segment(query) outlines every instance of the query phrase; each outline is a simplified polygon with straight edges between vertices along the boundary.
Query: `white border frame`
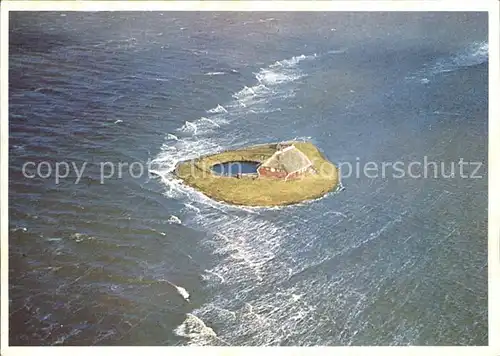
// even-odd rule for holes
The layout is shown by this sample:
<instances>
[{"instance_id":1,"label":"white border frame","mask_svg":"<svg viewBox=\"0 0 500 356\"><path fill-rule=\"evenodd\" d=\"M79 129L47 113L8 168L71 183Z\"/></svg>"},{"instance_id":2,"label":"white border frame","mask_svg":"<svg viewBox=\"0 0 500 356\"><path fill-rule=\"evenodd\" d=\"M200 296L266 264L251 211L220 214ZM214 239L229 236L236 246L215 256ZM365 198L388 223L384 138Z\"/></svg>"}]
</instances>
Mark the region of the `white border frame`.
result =
<instances>
[{"instance_id":1,"label":"white border frame","mask_svg":"<svg viewBox=\"0 0 500 356\"><path fill-rule=\"evenodd\" d=\"M49 355L65 353L65 347L8 347L8 168L8 45L9 11L161 11L285 11L338 11L489 11L489 114L488 137L500 138L499 109L500 56L499 1L492 0L458 1L440 0L428 1L402 0L388 1L192 1L16 1L4 0L1 4L0 28L1 32L1 51L0 66L1 70L0 123L0 179L1 293L1 355L19 355L30 354ZM207 356L225 354L252 355L256 352L262 353L305 354L313 355L331 352L353 355L363 355L367 353L386 355L448 354L453 355L500 355L500 247L499 243L500 229L500 168L498 163L499 141L489 139L488 152L488 264L489 346L479 347L330 347L311 347L307 348L295 347L266 348L234 347L130 347L94 347L93 350L104 354L111 351L132 354L153 352L159 354L172 353L180 355L202 353ZM85 347L72 347L70 352L74 355L87 355L90 351Z\"/></svg>"}]
</instances>

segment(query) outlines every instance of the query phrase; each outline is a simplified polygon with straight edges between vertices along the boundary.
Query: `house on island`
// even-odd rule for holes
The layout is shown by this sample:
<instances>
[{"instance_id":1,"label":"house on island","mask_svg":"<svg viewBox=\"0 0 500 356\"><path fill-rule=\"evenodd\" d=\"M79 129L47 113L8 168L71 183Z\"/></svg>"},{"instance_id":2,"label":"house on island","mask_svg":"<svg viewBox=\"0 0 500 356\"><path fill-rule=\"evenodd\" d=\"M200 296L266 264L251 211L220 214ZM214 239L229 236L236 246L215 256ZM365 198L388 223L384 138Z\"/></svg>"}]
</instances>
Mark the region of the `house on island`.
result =
<instances>
[{"instance_id":1,"label":"house on island","mask_svg":"<svg viewBox=\"0 0 500 356\"><path fill-rule=\"evenodd\" d=\"M289 144L277 144L277 150L271 157L266 160L257 168L258 176L261 177L277 178L286 180L300 177L301 176L308 172L313 173L315 172L313 165L307 156L293 145Z\"/></svg>"}]
</instances>

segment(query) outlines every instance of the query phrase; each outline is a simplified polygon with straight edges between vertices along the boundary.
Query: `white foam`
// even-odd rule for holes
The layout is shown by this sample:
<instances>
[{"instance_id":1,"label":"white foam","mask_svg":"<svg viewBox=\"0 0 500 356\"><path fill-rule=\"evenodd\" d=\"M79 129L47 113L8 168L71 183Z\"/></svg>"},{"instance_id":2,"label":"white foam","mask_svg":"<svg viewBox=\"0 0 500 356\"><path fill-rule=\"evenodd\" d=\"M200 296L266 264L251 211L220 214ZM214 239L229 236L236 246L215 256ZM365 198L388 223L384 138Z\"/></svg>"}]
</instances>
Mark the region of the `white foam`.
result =
<instances>
[{"instance_id":1,"label":"white foam","mask_svg":"<svg viewBox=\"0 0 500 356\"><path fill-rule=\"evenodd\" d=\"M235 98L241 106L245 107L259 103L263 103L267 97L271 96L276 93L276 92L267 87L263 84L259 84L254 86L250 87L245 86L243 89L233 95L233 98Z\"/></svg>"},{"instance_id":2,"label":"white foam","mask_svg":"<svg viewBox=\"0 0 500 356\"><path fill-rule=\"evenodd\" d=\"M85 241L93 240L97 239L94 237L79 233L75 233L71 235L68 237L78 243Z\"/></svg>"},{"instance_id":3,"label":"white foam","mask_svg":"<svg viewBox=\"0 0 500 356\"><path fill-rule=\"evenodd\" d=\"M213 120L205 117L202 117L198 120L203 121L205 121L210 123L216 127L220 127L220 125Z\"/></svg>"},{"instance_id":4,"label":"white foam","mask_svg":"<svg viewBox=\"0 0 500 356\"><path fill-rule=\"evenodd\" d=\"M274 258L274 252L284 235L281 233L282 229L277 225L262 218L257 215L251 214L241 216L237 216L226 214L213 214L208 217L203 214L197 214L194 218L194 222L205 230L211 232L213 236L210 243L215 253L226 256L228 260L224 263L211 269L210 273L216 273L226 280L236 281L241 280L243 271L243 275L250 273L258 280L261 280L265 274L263 270L267 262ZM228 264L235 265L230 269L226 268Z\"/></svg>"},{"instance_id":5,"label":"white foam","mask_svg":"<svg viewBox=\"0 0 500 356\"><path fill-rule=\"evenodd\" d=\"M255 95L255 89L251 87L244 86L244 88L238 92L234 94L233 93L233 98L240 100L241 99L247 97L251 97Z\"/></svg>"},{"instance_id":6,"label":"white foam","mask_svg":"<svg viewBox=\"0 0 500 356\"><path fill-rule=\"evenodd\" d=\"M277 61L269 67L272 68L281 67L292 68L302 61L306 60L310 60L316 58L318 54L314 53L313 55L305 55L295 56L289 59L285 59L280 61Z\"/></svg>"},{"instance_id":7,"label":"white foam","mask_svg":"<svg viewBox=\"0 0 500 356\"><path fill-rule=\"evenodd\" d=\"M220 281L220 283L224 283L225 281L225 280L219 273L215 272L214 272L211 270L204 270L204 272L214 275L218 277Z\"/></svg>"},{"instance_id":8,"label":"white foam","mask_svg":"<svg viewBox=\"0 0 500 356\"><path fill-rule=\"evenodd\" d=\"M226 113L228 112L223 106L219 104L216 108L213 108L207 111L207 113Z\"/></svg>"},{"instance_id":9,"label":"white foam","mask_svg":"<svg viewBox=\"0 0 500 356\"><path fill-rule=\"evenodd\" d=\"M347 52L347 50L345 49L342 49L338 50L330 50L326 53L331 54L343 54Z\"/></svg>"},{"instance_id":10,"label":"white foam","mask_svg":"<svg viewBox=\"0 0 500 356\"><path fill-rule=\"evenodd\" d=\"M219 115L215 115L211 117L213 118L203 117L193 121L185 121L184 125L179 128L178 131L194 135L204 135L213 133L215 129L217 129L224 125L228 123L228 121Z\"/></svg>"},{"instance_id":11,"label":"white foam","mask_svg":"<svg viewBox=\"0 0 500 356\"><path fill-rule=\"evenodd\" d=\"M483 41L484 42L475 42L471 44L466 48L450 57L438 59L436 62L428 65L423 69L416 72L405 77L408 80L416 80L423 84L428 84L430 81L430 77L441 74L453 72L461 68L482 64L488 61L488 54L489 48L488 43Z\"/></svg>"},{"instance_id":12,"label":"white foam","mask_svg":"<svg viewBox=\"0 0 500 356\"><path fill-rule=\"evenodd\" d=\"M177 130L185 132L191 132L196 135L198 129L196 124L192 122L188 121L185 121L185 123L182 127Z\"/></svg>"},{"instance_id":13,"label":"white foam","mask_svg":"<svg viewBox=\"0 0 500 356\"><path fill-rule=\"evenodd\" d=\"M167 134L166 139L171 140L173 140L178 141L179 139L176 135L172 134L168 133L170 134Z\"/></svg>"},{"instance_id":14,"label":"white foam","mask_svg":"<svg viewBox=\"0 0 500 356\"><path fill-rule=\"evenodd\" d=\"M215 72L209 72L204 74L204 75L209 76L223 75L227 73L221 71L217 71Z\"/></svg>"},{"instance_id":15,"label":"white foam","mask_svg":"<svg viewBox=\"0 0 500 356\"><path fill-rule=\"evenodd\" d=\"M158 156L149 163L149 171L157 175L166 186L167 190L164 194L172 198L189 197L191 188L184 185L181 180L176 177L172 174L175 169L177 164L181 161L192 159L203 155L221 150L221 147L212 140L207 138L202 138L194 137L180 139L174 142L176 143L168 142L162 145L162 149Z\"/></svg>"},{"instance_id":16,"label":"white foam","mask_svg":"<svg viewBox=\"0 0 500 356\"><path fill-rule=\"evenodd\" d=\"M187 301L189 301L190 295L185 288L178 286L175 285L175 287L180 295Z\"/></svg>"},{"instance_id":17,"label":"white foam","mask_svg":"<svg viewBox=\"0 0 500 356\"><path fill-rule=\"evenodd\" d=\"M268 87L287 83L295 81L303 77L304 73L298 68L298 64L303 61L315 59L317 55L316 53L312 55L301 55L278 61L266 68L261 68L259 72L254 74L261 85L262 84Z\"/></svg>"},{"instance_id":18,"label":"white foam","mask_svg":"<svg viewBox=\"0 0 500 356\"><path fill-rule=\"evenodd\" d=\"M297 71L277 71L270 69L261 69L258 73L254 73L259 83L263 84L267 86L272 86L286 83L294 81L304 76Z\"/></svg>"},{"instance_id":19,"label":"white foam","mask_svg":"<svg viewBox=\"0 0 500 356\"><path fill-rule=\"evenodd\" d=\"M188 344L191 345L203 346L216 345L220 343L227 345L229 344L223 340L219 338L212 328L208 327L202 320L193 314L188 313L183 323L177 327L174 331L176 335L183 337L189 338Z\"/></svg>"},{"instance_id":20,"label":"white foam","mask_svg":"<svg viewBox=\"0 0 500 356\"><path fill-rule=\"evenodd\" d=\"M471 66L481 64L488 60L488 56L489 48L488 43L484 41L485 42L476 42L471 44L466 50L461 53L459 53L451 60L455 66Z\"/></svg>"},{"instance_id":21,"label":"white foam","mask_svg":"<svg viewBox=\"0 0 500 356\"><path fill-rule=\"evenodd\" d=\"M189 203L184 203L185 207L190 209L193 210L198 213L201 211L200 209Z\"/></svg>"},{"instance_id":22,"label":"white foam","mask_svg":"<svg viewBox=\"0 0 500 356\"><path fill-rule=\"evenodd\" d=\"M177 217L178 216L172 215L168 220L169 223L180 224L181 224L181 220Z\"/></svg>"},{"instance_id":23,"label":"white foam","mask_svg":"<svg viewBox=\"0 0 500 356\"><path fill-rule=\"evenodd\" d=\"M186 289L171 282L165 279L161 279L158 281L162 281L167 283L176 289L177 293L185 300L188 302L190 302L189 297L190 299L190 295L189 293Z\"/></svg>"},{"instance_id":24,"label":"white foam","mask_svg":"<svg viewBox=\"0 0 500 356\"><path fill-rule=\"evenodd\" d=\"M61 238L54 237L50 238L46 238L45 240L51 242L57 241L61 241L63 239ZM81 241L76 241L79 242Z\"/></svg>"},{"instance_id":25,"label":"white foam","mask_svg":"<svg viewBox=\"0 0 500 356\"><path fill-rule=\"evenodd\" d=\"M270 17L272 18L260 19L259 18L259 22L265 22L274 21L277 19Z\"/></svg>"},{"instance_id":26,"label":"white foam","mask_svg":"<svg viewBox=\"0 0 500 356\"><path fill-rule=\"evenodd\" d=\"M257 108L255 109L251 109L247 111L250 113L258 114L267 113L276 112L280 112L283 110L280 108L274 108L270 109L262 108Z\"/></svg>"},{"instance_id":27,"label":"white foam","mask_svg":"<svg viewBox=\"0 0 500 356\"><path fill-rule=\"evenodd\" d=\"M298 136L294 137L291 141L297 141L308 142L312 140L312 136Z\"/></svg>"},{"instance_id":28,"label":"white foam","mask_svg":"<svg viewBox=\"0 0 500 356\"><path fill-rule=\"evenodd\" d=\"M224 330L224 340L239 340L238 345L257 345L261 346L279 343L283 338L302 333L305 326L309 331L317 327L320 315L316 314L316 308L306 294L296 294L297 288L291 287L283 290L279 287L265 293L261 293L250 302L245 303L234 311L229 312L227 307L210 304L204 306L194 313L203 318L209 318L219 324L231 320L231 327ZM299 288L304 288L303 284Z\"/></svg>"}]
</instances>

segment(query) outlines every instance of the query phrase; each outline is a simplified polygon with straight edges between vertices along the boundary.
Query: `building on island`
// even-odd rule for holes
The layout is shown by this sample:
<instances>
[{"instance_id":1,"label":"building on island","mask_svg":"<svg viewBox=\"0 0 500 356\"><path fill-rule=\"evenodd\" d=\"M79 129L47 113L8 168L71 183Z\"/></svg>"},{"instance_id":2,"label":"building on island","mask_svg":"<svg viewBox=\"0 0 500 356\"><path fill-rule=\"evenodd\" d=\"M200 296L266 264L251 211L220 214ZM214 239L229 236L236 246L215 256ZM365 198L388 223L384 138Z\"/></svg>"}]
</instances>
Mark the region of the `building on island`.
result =
<instances>
[{"instance_id":1,"label":"building on island","mask_svg":"<svg viewBox=\"0 0 500 356\"><path fill-rule=\"evenodd\" d=\"M277 151L257 168L258 176L261 177L267 177L287 180L297 178L309 172L313 173L314 171L313 165L307 156L293 145L285 144L282 143L277 145Z\"/></svg>"}]
</instances>

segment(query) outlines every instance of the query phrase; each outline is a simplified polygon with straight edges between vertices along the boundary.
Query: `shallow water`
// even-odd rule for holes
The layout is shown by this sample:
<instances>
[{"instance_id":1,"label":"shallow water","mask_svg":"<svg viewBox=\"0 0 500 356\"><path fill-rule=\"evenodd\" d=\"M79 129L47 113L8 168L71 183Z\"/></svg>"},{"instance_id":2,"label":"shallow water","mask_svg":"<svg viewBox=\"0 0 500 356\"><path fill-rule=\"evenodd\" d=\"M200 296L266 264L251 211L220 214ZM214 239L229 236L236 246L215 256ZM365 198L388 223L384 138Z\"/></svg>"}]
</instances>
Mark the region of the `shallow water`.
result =
<instances>
[{"instance_id":1,"label":"shallow water","mask_svg":"<svg viewBox=\"0 0 500 356\"><path fill-rule=\"evenodd\" d=\"M487 15L470 13L104 13L24 13L11 14L9 80L9 288L10 344L19 345L487 345L487 110L488 98ZM344 189L315 201L284 208L265 209L236 207L216 202L180 183L172 174L176 162L227 149L292 139L312 141L333 163L352 163L352 175L342 166ZM385 176L356 175L356 164L420 161L426 157L449 175L452 162L482 162L478 178L446 177L394 178L390 165ZM53 170L60 161L70 164L67 176L56 181ZM22 174L23 163L34 162L26 171L33 179ZM41 161L49 162L40 172L35 169ZM464 171L471 176L475 167L468 165ZM412 169L423 174L423 166Z\"/></svg>"}]
</instances>

